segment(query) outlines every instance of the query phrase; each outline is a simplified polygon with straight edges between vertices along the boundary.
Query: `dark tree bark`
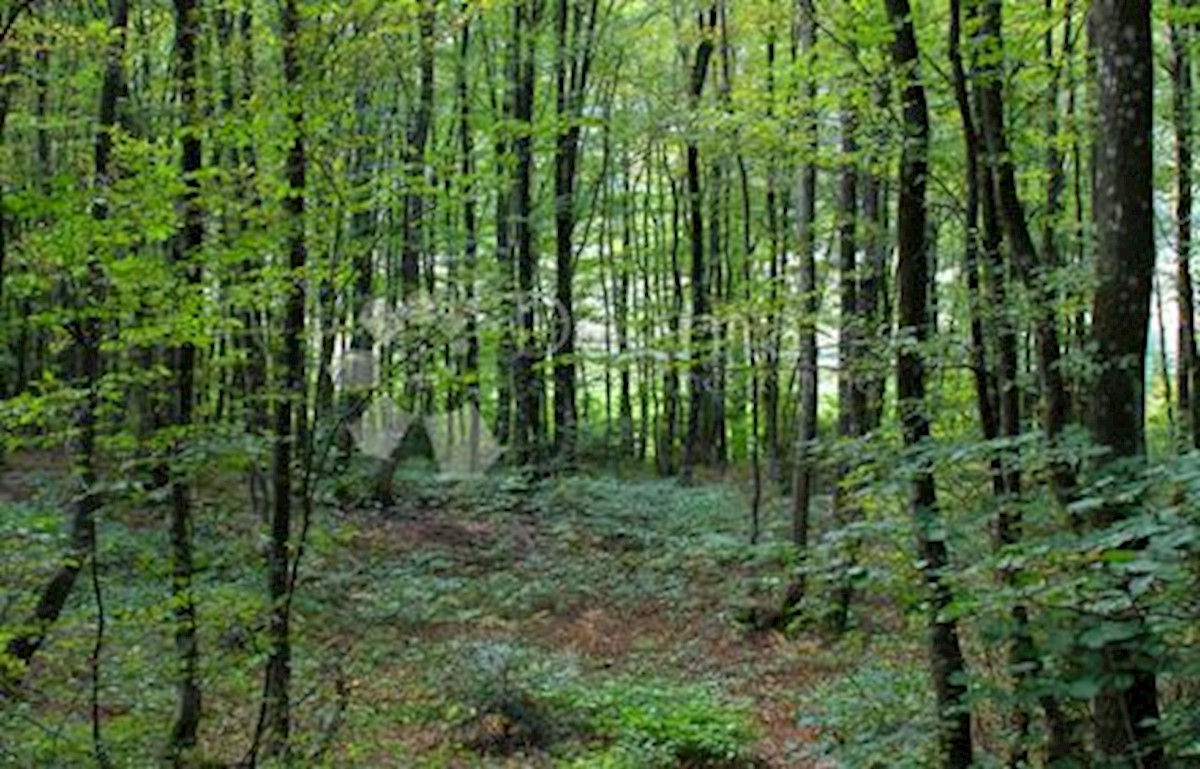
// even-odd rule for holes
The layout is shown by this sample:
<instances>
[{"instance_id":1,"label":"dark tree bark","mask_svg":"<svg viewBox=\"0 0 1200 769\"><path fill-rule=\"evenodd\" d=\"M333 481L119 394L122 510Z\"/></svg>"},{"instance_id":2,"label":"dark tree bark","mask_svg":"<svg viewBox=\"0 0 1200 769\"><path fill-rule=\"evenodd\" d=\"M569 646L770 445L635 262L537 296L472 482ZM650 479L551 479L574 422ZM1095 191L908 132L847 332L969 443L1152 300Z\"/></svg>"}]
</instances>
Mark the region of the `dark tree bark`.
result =
<instances>
[{"instance_id":1,"label":"dark tree bark","mask_svg":"<svg viewBox=\"0 0 1200 769\"><path fill-rule=\"evenodd\" d=\"M1094 0L1088 25L1089 43L1096 56L1097 118L1093 140L1093 213L1096 238L1095 274L1096 288L1092 310L1092 339L1100 372L1093 386L1089 424L1092 440L1108 450L1107 461L1135 460L1145 454L1144 409L1145 361L1155 254L1153 224L1153 59L1150 0ZM1097 746L1103 758L1118 765L1156 768L1166 765L1157 727L1159 716L1154 661L1146 650L1150 634L1136 614L1121 618L1142 628L1129 642L1110 644L1104 649L1106 681L1093 703ZM1099 512L1093 525L1103 527L1120 521L1130 510L1111 506Z\"/></svg>"},{"instance_id":2,"label":"dark tree bark","mask_svg":"<svg viewBox=\"0 0 1200 769\"><path fill-rule=\"evenodd\" d=\"M506 131L496 131L494 145L494 155L497 159L495 185L495 252L498 270L497 285L502 322L500 331L499 352L497 357L496 438L502 446L515 442L514 417L515 372L517 360L517 336L515 284L515 262L512 214L513 203L510 174L507 169L510 162L513 142ZM491 90L492 111L510 121L515 120L515 95L518 76L519 58L515 42L510 40L505 48L505 77L500 88Z\"/></svg>"},{"instance_id":3,"label":"dark tree bark","mask_svg":"<svg viewBox=\"0 0 1200 769\"><path fill-rule=\"evenodd\" d=\"M713 432L716 410L713 397L715 370L712 364L713 331L710 305L709 268L705 253L703 197L699 146L694 138L689 138L686 145L687 176L686 187L690 219L692 319L691 338L691 358L689 370L690 402L688 413L688 423L680 476L686 481L691 480L694 466L711 457ZM718 9L715 3L698 13L696 21L700 39L696 46L689 77L688 105L694 114L698 111L715 46L714 41L718 17Z\"/></svg>"},{"instance_id":4,"label":"dark tree bark","mask_svg":"<svg viewBox=\"0 0 1200 769\"><path fill-rule=\"evenodd\" d=\"M848 446L859 437L864 415L864 404L858 362L861 346L862 327L859 316L858 209L857 131L858 117L854 106L846 103L843 107L842 124L842 163L838 195L839 291L840 307L838 353L838 428L839 438ZM846 564L834 590L831 624L835 632L844 632L848 626L853 590L850 573L853 567L855 547L853 541L846 541L847 552L841 554ZM854 469L849 459L839 462L834 495L834 517L836 525L844 527L852 523L857 516L853 503L854 490L848 487L848 478Z\"/></svg>"},{"instance_id":5,"label":"dark tree bark","mask_svg":"<svg viewBox=\"0 0 1200 769\"><path fill-rule=\"evenodd\" d=\"M307 408L305 362L305 326L307 245L305 232L307 159L300 51L301 17L300 0L284 0L281 17L284 81L289 94L288 117L293 134L286 161L287 191L283 202L287 228L286 247L291 275L283 319L282 337L283 353L279 364L281 396L275 410L275 454L272 472L274 494L268 558L268 595L271 603L268 627L269 650L265 670L262 727L266 735L265 752L269 757L287 753L290 734L291 641L290 634L290 548L294 495L303 498L307 495Z\"/></svg>"},{"instance_id":6,"label":"dark tree bark","mask_svg":"<svg viewBox=\"0 0 1200 769\"><path fill-rule=\"evenodd\" d=\"M928 172L929 118L926 96L919 69L919 52L908 0L886 0L887 11L893 27L892 59L904 82L902 94L904 139L899 180L898 241L898 320L900 332L907 339L900 347L897 369L897 392L904 444L915 451L930 439L930 425L927 413L925 360L921 346L931 335L928 296L930 279L927 244L926 189ZM942 765L948 769L963 769L972 763L971 715L967 701L966 669L955 620L945 615L953 597L944 573L950 565L947 546L940 526L934 478L926 459L913 478L909 506L916 525L918 549L929 591L930 658L932 679L940 721L938 736Z\"/></svg>"},{"instance_id":7,"label":"dark tree bark","mask_svg":"<svg viewBox=\"0 0 1200 769\"><path fill-rule=\"evenodd\" d=\"M414 303L421 287L421 269L425 251L425 222L428 203L426 149L433 119L435 84L435 31L437 0L419 0L417 13L419 82L417 101L410 115L405 135L403 154L406 188L404 199L401 268L401 291L405 303ZM432 360L426 341L418 337L407 339L404 346L406 385L411 407L423 412L431 406L432 393L424 378Z\"/></svg>"},{"instance_id":8,"label":"dark tree bark","mask_svg":"<svg viewBox=\"0 0 1200 769\"><path fill-rule=\"evenodd\" d=\"M614 288L618 370L619 378L618 413L619 452L622 459L629 459L633 454L634 445L632 393L632 373L629 359L630 333L631 274L637 255L637 247L633 237L632 210L633 206L632 165L627 151L622 166L621 212L622 228L622 246L621 259L614 263Z\"/></svg>"},{"instance_id":9,"label":"dark tree bark","mask_svg":"<svg viewBox=\"0 0 1200 769\"><path fill-rule=\"evenodd\" d=\"M786 240L783 230L783 215L780 198L781 158L772 154L768 162L765 204L770 247L768 285L768 307L765 321L766 337L762 346L765 357L762 390L762 407L765 432L763 440L767 457L767 479L776 485L782 481L782 455L780 421L780 361L782 349L782 314L779 307L783 276L786 266ZM767 121L772 126L775 122L776 76L778 31L773 23L766 32L766 60Z\"/></svg>"},{"instance_id":10,"label":"dark tree bark","mask_svg":"<svg viewBox=\"0 0 1200 769\"><path fill-rule=\"evenodd\" d=\"M816 40L816 18L813 0L797 0L796 16L798 45L802 56L806 58L803 70L803 129L808 156L800 169L796 195L796 228L801 314L799 326L799 402L797 406L797 432L793 459L792 518L792 539L801 559L807 559L810 509L815 477L813 454L817 433L818 401L818 352L816 335L820 298L816 281L815 226L817 183L816 153L818 142L818 129L816 108L817 84L811 59ZM784 614L795 611L805 594L805 581L802 575L790 581Z\"/></svg>"},{"instance_id":11,"label":"dark tree bark","mask_svg":"<svg viewBox=\"0 0 1200 769\"><path fill-rule=\"evenodd\" d=\"M966 199L965 203L965 270L970 306L970 333L973 377L976 391L976 402L982 433L985 440L993 440L999 436L999 422L995 379L988 357L984 314L985 298L983 294L979 261L980 226L979 222L981 202L980 190L982 142L972 110L966 72L961 51L962 12L960 0L950 0L949 52L955 97L962 126L964 142ZM997 493L1003 493L1004 488L997 464L993 462L993 477Z\"/></svg>"},{"instance_id":12,"label":"dark tree bark","mask_svg":"<svg viewBox=\"0 0 1200 769\"><path fill-rule=\"evenodd\" d=\"M434 116L435 74L435 28L437 15L437 0L419 0L417 12L419 79L417 101L408 118L402 150L402 159L405 178L401 223L400 291L407 310L414 311L413 317L419 318L422 266L426 256L425 223L431 203L426 187L431 185L428 178L427 146ZM434 396L429 375L434 359L432 346L424 333L412 332L411 328L400 344L405 376L405 393L408 407L420 414L432 410ZM375 496L380 505L389 506L393 503L393 478L400 456L394 452L380 464L376 478Z\"/></svg>"},{"instance_id":13,"label":"dark tree bark","mask_svg":"<svg viewBox=\"0 0 1200 769\"><path fill-rule=\"evenodd\" d=\"M662 152L661 163L671 197L670 254L670 301L667 316L668 337L666 370L663 375L664 424L658 452L660 475L667 476L677 472L677 443L680 430L681 384L678 350L681 346L684 294L682 269L679 254L682 237L682 202L678 183L672 173L665 147Z\"/></svg>"},{"instance_id":14,"label":"dark tree bark","mask_svg":"<svg viewBox=\"0 0 1200 769\"><path fill-rule=\"evenodd\" d=\"M466 293L468 312L466 328L466 349L459 376L466 384L466 402L470 405L468 443L470 455L468 468L472 473L481 470L479 454L480 444L480 343L476 313L479 234L475 176L476 170L469 71L472 21L469 12L469 0L463 0L462 11L464 18L459 40L459 56L456 74L456 86L458 91L461 189L463 201L463 225L465 237Z\"/></svg>"},{"instance_id":15,"label":"dark tree bark","mask_svg":"<svg viewBox=\"0 0 1200 769\"><path fill-rule=\"evenodd\" d=\"M876 357L871 352L871 340L890 338L891 314L888 290L891 254L890 240L888 236L887 189L885 180L876 169L889 140L887 126L881 126L875 131L866 154L867 168L860 172L861 186L862 223L865 229L863 261L859 269L859 281L857 289L858 315L863 325L860 359L862 364L860 375L861 418L858 433L865 436L878 429L882 423L886 388L887 371L880 365L866 365L865 359ZM872 106L878 115L885 111L891 88L888 76L883 76L873 85Z\"/></svg>"},{"instance_id":16,"label":"dark tree bark","mask_svg":"<svg viewBox=\"0 0 1200 769\"><path fill-rule=\"evenodd\" d=\"M514 446L519 464L532 467L540 461L542 450L543 383L539 367L541 357L536 336L536 291L537 255L533 222L533 127L536 73L537 29L542 0L520 0L513 7L512 54L517 61L512 71L514 120L521 127L513 144L516 166L512 192L512 233L517 275L516 323L517 347L515 352L514 383L518 417L515 427Z\"/></svg>"},{"instance_id":17,"label":"dark tree bark","mask_svg":"<svg viewBox=\"0 0 1200 769\"><path fill-rule=\"evenodd\" d=\"M580 121L586 104L599 11L599 0L557 0L555 21L556 39L555 77L556 113L561 126L556 137L555 158L556 300L558 304L555 315L554 406L555 446L560 457L569 462L573 457L577 441L574 281L574 234L576 223L576 188L581 131Z\"/></svg>"},{"instance_id":18,"label":"dark tree bark","mask_svg":"<svg viewBox=\"0 0 1200 769\"><path fill-rule=\"evenodd\" d=\"M961 12L959 0L952 0L950 46L955 93L963 126L967 161L968 217L966 269L971 305L971 336L973 364L980 421L984 439L1015 438L1021 434L1021 389L1017 380L1016 334L1005 308L1007 275L999 257L1000 232L991 159L985 156L982 139L971 109L971 99L960 49ZM1013 507L1023 489L1018 459L1005 450L991 459L993 489L999 503L994 540L998 549L1015 545L1020 539L1020 520ZM1026 689L1041 665L1028 629L1028 609L1020 604L1011 610L1014 628L1010 656L1018 686ZM1053 763L1061 761L1074 749L1073 724L1069 723L1055 698L1044 694L1040 699L1046 715L1049 740L1048 755ZM1013 736L1008 759L1010 766L1022 765L1028 758L1028 738L1031 720L1027 705L1019 701L1009 713ZM983 250L991 289L986 299L980 285L979 251L980 247L979 214L982 206L984 214ZM990 302L996 317L990 325L990 335L995 338L996 358L994 365L988 359L983 305ZM999 577L1011 585L1020 579L1018 571L1007 569ZM975 6L970 7L970 21L976 21ZM977 104L984 98L976 91Z\"/></svg>"},{"instance_id":19,"label":"dark tree bark","mask_svg":"<svg viewBox=\"0 0 1200 769\"><path fill-rule=\"evenodd\" d=\"M270 410L266 405L268 349L267 341L270 320L267 310L257 302L248 302L240 314L244 326L239 341L244 357L237 374L243 399L244 419L249 434L260 438L266 435L270 427ZM254 108L254 86L256 78L256 66L253 16L249 0L246 0L239 15L238 34L242 62L238 97L242 120L249 120ZM241 230L249 229L252 217L262 208L262 200L258 190L258 156L252 140L246 138L238 150L240 165L237 178L237 191L241 208ZM256 459L250 466L248 484L252 509L265 524L268 520L269 492L267 475L261 461ZM248 283L253 282L258 265L248 259L242 266L242 279Z\"/></svg>"},{"instance_id":20,"label":"dark tree bark","mask_svg":"<svg viewBox=\"0 0 1200 769\"><path fill-rule=\"evenodd\" d=\"M178 666L176 686L178 690L177 711L170 742L170 751L177 766L186 762L185 754L195 747L202 703L199 675L199 652L195 601L192 587L193 565L191 488L188 479L180 475L182 467L169 468L171 501L170 534L172 561L172 604L175 617L174 640ZM174 261L189 294L199 289L200 269L197 260L204 236L204 213L201 205L199 173L202 166L201 117L197 86L197 49L200 19L196 0L175 0L175 40L176 70L183 132L180 169L185 188L180 203L182 218L180 231L176 235ZM170 421L177 431L186 432L192 424L195 392L196 347L190 341L169 351L174 386L171 394ZM174 465L185 464L185 438L176 438L170 461Z\"/></svg>"}]
</instances>

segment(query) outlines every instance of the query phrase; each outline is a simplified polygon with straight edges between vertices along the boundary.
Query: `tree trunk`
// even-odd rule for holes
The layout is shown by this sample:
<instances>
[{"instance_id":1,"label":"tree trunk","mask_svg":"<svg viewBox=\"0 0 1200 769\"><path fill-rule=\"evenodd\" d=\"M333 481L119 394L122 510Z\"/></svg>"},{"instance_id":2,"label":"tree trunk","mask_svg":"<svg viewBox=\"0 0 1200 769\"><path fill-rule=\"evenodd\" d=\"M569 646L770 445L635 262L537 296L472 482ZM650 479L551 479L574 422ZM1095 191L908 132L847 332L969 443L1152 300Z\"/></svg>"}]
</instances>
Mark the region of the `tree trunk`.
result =
<instances>
[{"instance_id":1,"label":"tree trunk","mask_svg":"<svg viewBox=\"0 0 1200 769\"><path fill-rule=\"evenodd\" d=\"M463 0L462 10L465 17L461 30L458 69L456 73L459 105L460 166L463 202L463 225L465 233L466 284L467 300L466 351L459 377L465 382L469 409L469 471L473 473L481 471L479 454L480 448L480 342L475 308L477 303L478 239L477 206L475 180L475 156L471 119L472 111L468 76L471 44L471 20L469 15L469 0Z\"/></svg>"},{"instance_id":2,"label":"tree trunk","mask_svg":"<svg viewBox=\"0 0 1200 769\"><path fill-rule=\"evenodd\" d=\"M532 130L535 92L537 26L540 0L518 0L513 9L512 50L516 63L512 70L514 97L514 119L521 128L514 143L516 166L512 192L513 246L516 253L517 290L516 323L517 345L514 379L518 418L515 433L516 457L521 466L534 466L540 461L542 432L542 385L539 367L541 356L536 338L536 302L535 287L537 258L534 240L532 187L534 167Z\"/></svg>"},{"instance_id":3,"label":"tree trunk","mask_svg":"<svg viewBox=\"0 0 1200 769\"><path fill-rule=\"evenodd\" d=\"M858 117L853 106L847 104L842 107L842 165L838 196L839 290L840 307L838 353L838 433L844 447L853 452L852 443L859 435L859 426L862 420L861 389L857 365L860 331L858 289L858 174L856 166ZM847 627L853 591L850 574L853 564L853 542L846 542L846 551L839 556L845 563L834 591L831 625L836 632L844 632ZM846 458L839 462L834 497L834 524L840 527L848 526L856 515L853 509L853 489L848 488L848 479L854 468Z\"/></svg>"},{"instance_id":4,"label":"tree trunk","mask_svg":"<svg viewBox=\"0 0 1200 769\"><path fill-rule=\"evenodd\" d=\"M680 474L684 482L691 481L694 466L711 454L711 446L701 446L712 437L712 428L716 415L713 405L714 375L712 360L713 329L710 310L709 265L706 259L704 237L703 191L701 181L700 152L696 139L689 138L686 145L687 185L686 189L690 216L692 318L691 339L691 357L689 374L690 396L687 431ZM717 6L713 3L707 10L698 12L696 25L701 39L696 47L689 80L689 106L694 114L698 111L714 49L713 37L717 23Z\"/></svg>"},{"instance_id":5,"label":"tree trunk","mask_svg":"<svg viewBox=\"0 0 1200 769\"><path fill-rule=\"evenodd\" d=\"M892 58L896 68L904 76L903 101L904 140L899 181L898 242L898 320L901 334L916 344L901 344L897 369L897 392L904 443L909 450L919 451L931 436L926 399L926 370L922 346L931 336L928 296L930 278L926 237L926 188L928 172L929 118L924 87L919 73L919 53L908 0L885 0L893 28ZM945 615L953 597L945 574L950 565L946 543L940 527L934 478L926 459L913 478L909 507L917 528L918 553L929 588L930 659L933 685L939 716L939 742L942 765L948 769L964 769L972 763L971 717L967 701L966 668L959 640L956 620Z\"/></svg>"},{"instance_id":6,"label":"tree trunk","mask_svg":"<svg viewBox=\"0 0 1200 769\"><path fill-rule=\"evenodd\" d=\"M796 192L796 230L801 311L799 326L799 402L797 408L797 431L793 461L792 518L792 540L802 562L807 560L810 510L815 475L812 455L817 434L818 402L818 352L816 335L820 300L816 279L815 226L817 183L816 153L818 142L815 66L812 60L816 37L815 9L812 0L798 0L797 15L799 44L803 58L803 117L802 128L808 155L800 171ZM802 574L790 581L784 614L793 612L805 595L805 581Z\"/></svg>"},{"instance_id":7,"label":"tree trunk","mask_svg":"<svg viewBox=\"0 0 1200 769\"><path fill-rule=\"evenodd\" d=\"M305 325L307 248L305 230L307 155L306 151L300 51L301 15L299 0L284 0L281 17L284 78L290 96L288 115L294 135L286 159L287 191L284 200L287 231L286 242L290 280L282 328L283 356L279 363L281 396L275 411L275 453L272 473L274 493L268 562L268 592L270 603L268 630L269 646L264 685L264 716L262 725L266 733L265 753L270 757L287 753L290 734L291 641L290 636L290 542L293 512L293 494L302 499L307 495L307 392L305 368Z\"/></svg>"},{"instance_id":8,"label":"tree trunk","mask_svg":"<svg viewBox=\"0 0 1200 769\"><path fill-rule=\"evenodd\" d=\"M434 87L436 0L418 0L418 40L419 74L418 97L407 125L403 155L406 190L404 198L401 267L401 291L404 302L410 306L417 302L421 286L421 266L425 251L424 235L427 201L425 189L427 182L426 150L433 117ZM410 407L420 412L426 412L431 404L432 393L425 377L432 362L431 350L420 334L407 339L404 345L406 388Z\"/></svg>"},{"instance_id":9,"label":"tree trunk","mask_svg":"<svg viewBox=\"0 0 1200 769\"><path fill-rule=\"evenodd\" d=\"M192 502L190 484L179 466L186 462L185 438L178 438L169 455L171 497L170 536L172 560L172 604L175 617L175 645L178 667L178 696L176 717L171 736L170 751L177 766L187 762L186 753L195 747L202 703L199 679L199 655L196 612L193 588ZM175 29L176 76L178 83L183 133L181 155L181 174L185 188L180 204L182 214L181 230L176 235L174 258L189 295L199 289L200 269L196 262L204 238L204 213L201 205L199 173L201 169L200 107L197 90L197 49L200 18L195 0L175 0ZM190 429L193 419L196 352L194 344L186 341L169 352L174 382L169 422L183 434Z\"/></svg>"},{"instance_id":10,"label":"tree trunk","mask_svg":"<svg viewBox=\"0 0 1200 769\"><path fill-rule=\"evenodd\" d=\"M1093 146L1093 214L1096 237L1095 292L1092 310L1092 337L1099 373L1093 386L1089 425L1092 440L1109 451L1106 462L1141 458L1145 452L1144 413L1145 360L1155 254L1153 226L1153 59L1150 0L1094 0L1089 19L1089 43L1096 55L1098 106ZM1139 616L1131 614L1118 619L1135 624L1140 631L1129 641L1105 646L1106 679L1093 704L1097 746L1104 759L1119 764L1154 769L1166 765L1157 727L1159 712L1153 659L1146 652L1150 633ZM1130 512L1112 505L1102 510L1092 523L1099 528L1115 524Z\"/></svg>"}]
</instances>

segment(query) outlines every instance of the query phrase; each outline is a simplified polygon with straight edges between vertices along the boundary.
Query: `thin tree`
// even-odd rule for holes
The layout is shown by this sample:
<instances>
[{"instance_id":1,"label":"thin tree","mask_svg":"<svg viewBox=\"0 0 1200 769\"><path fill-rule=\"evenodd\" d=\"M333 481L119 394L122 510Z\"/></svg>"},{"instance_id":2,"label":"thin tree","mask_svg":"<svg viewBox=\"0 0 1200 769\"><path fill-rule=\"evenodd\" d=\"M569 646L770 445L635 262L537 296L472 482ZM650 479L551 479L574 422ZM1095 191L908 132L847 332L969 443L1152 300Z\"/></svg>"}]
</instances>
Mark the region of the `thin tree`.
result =
<instances>
[{"instance_id":1,"label":"thin tree","mask_svg":"<svg viewBox=\"0 0 1200 769\"><path fill-rule=\"evenodd\" d=\"M919 68L919 51L908 0L886 0L886 8L893 27L892 59L903 80L903 148L901 156L897 226L898 250L898 324L902 337L897 368L897 393L904 444L912 451L920 450L930 437L930 421L927 413L925 360L922 346L931 336L928 290L931 276L928 263L926 195L930 127L926 95ZM964 769L972 763L971 715L966 698L966 668L955 618L946 615L953 597L945 573L950 564L945 537L940 524L934 477L927 460L918 460L908 504L917 530L918 553L929 591L929 650L932 681L939 718L938 740L942 765L948 769Z\"/></svg>"},{"instance_id":2,"label":"thin tree","mask_svg":"<svg viewBox=\"0 0 1200 769\"><path fill-rule=\"evenodd\" d=\"M172 464L170 485L171 505L170 524L172 605L175 617L174 639L177 658L177 709L169 746L175 765L182 765L186 753L195 747L202 703L199 675L199 654L196 611L193 589L192 505L190 484L185 476L185 439L183 434L177 436L169 459ZM175 66L181 113L181 174L185 188L180 201L182 221L174 246L174 259L190 294L198 288L200 281L199 257L204 235L204 213L201 206L199 173L202 165L201 118L197 79L197 47L200 19L196 0L175 0ZM189 339L169 352L173 381L169 420L173 428L183 433L192 426L195 392L196 346Z\"/></svg>"},{"instance_id":3,"label":"thin tree","mask_svg":"<svg viewBox=\"0 0 1200 769\"><path fill-rule=\"evenodd\" d=\"M712 431L716 416L712 393L715 388L712 354L713 333L710 306L709 268L705 252L703 200L700 151L696 138L690 135L686 143L686 192L688 203L691 252L691 292L692 296L691 361L689 372L690 400L688 423L680 473L685 481L690 480L696 464L704 462L712 453ZM697 12L696 24L700 39L695 48L688 81L688 103L693 116L698 112L715 46L714 40L718 19L718 5L714 4Z\"/></svg>"},{"instance_id":4,"label":"thin tree","mask_svg":"<svg viewBox=\"0 0 1200 769\"><path fill-rule=\"evenodd\" d=\"M290 546L294 492L305 496L308 491L294 480L307 478L306 468L297 466L307 463L307 420L305 332L306 285L303 273L308 259L305 229L307 159L300 40L302 18L299 0L284 0L281 17L284 84L288 93L287 110L292 135L285 166L287 188L283 203L285 215L286 245L290 275L282 328L283 353L279 363L281 396L275 410L275 440L272 476L274 494L268 557L268 595L270 602L268 629L269 648L264 681L263 709L259 731L266 735L265 752L270 756L285 754L290 736L291 641L290 634Z\"/></svg>"},{"instance_id":5,"label":"thin tree","mask_svg":"<svg viewBox=\"0 0 1200 769\"><path fill-rule=\"evenodd\" d=\"M576 188L582 127L581 120L585 106L593 60L600 4L598 0L556 0L555 107L559 126L555 147L555 178L556 290L554 383L554 416L555 446L560 455L569 461L574 453L577 437L574 278L576 210Z\"/></svg>"},{"instance_id":6,"label":"thin tree","mask_svg":"<svg viewBox=\"0 0 1200 769\"><path fill-rule=\"evenodd\" d=\"M797 409L797 431L793 461L792 518L792 539L801 559L807 558L810 510L815 478L813 453L817 432L818 402L818 376L817 317L820 307L816 270L815 233L818 127L816 108L817 86L812 59L816 40L816 18L813 0L797 0L796 19L799 54L804 57L802 93L804 144L807 156L802 163L796 188L795 209L801 315L799 326L799 401ZM805 593L805 581L802 573L790 581L785 606L785 615L795 610Z\"/></svg>"}]
</instances>

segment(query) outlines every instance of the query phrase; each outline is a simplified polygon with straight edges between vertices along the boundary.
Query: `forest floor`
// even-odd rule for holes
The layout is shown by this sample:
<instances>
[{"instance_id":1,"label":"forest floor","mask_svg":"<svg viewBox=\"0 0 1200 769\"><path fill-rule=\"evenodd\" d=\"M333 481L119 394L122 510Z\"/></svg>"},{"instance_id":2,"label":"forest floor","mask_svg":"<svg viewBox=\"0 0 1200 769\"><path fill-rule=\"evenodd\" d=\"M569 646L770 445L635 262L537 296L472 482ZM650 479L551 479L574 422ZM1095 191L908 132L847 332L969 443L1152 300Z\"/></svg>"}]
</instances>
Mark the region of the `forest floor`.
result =
<instances>
[{"instance_id":1,"label":"forest floor","mask_svg":"<svg viewBox=\"0 0 1200 769\"><path fill-rule=\"evenodd\" d=\"M505 475L469 482L442 482L424 472L401 472L395 508L378 509L324 499L313 522L294 605L296 750L307 766L368 767L829 767L828 748L842 739L827 717L863 662L881 655L916 668L914 647L901 641L867 649L879 632L857 632L835 642L821 634L748 630L734 618L757 596L778 594L786 574L785 517L781 502L767 509L768 544L747 545L747 502L731 482L683 488L671 481L573 477L533 483ZM151 766L160 754L172 713L167 549L161 501L108 509L100 526L101 577L107 622L100 687L103 734L117 766ZM261 529L244 504L238 483L215 472L202 487L196 532L205 714L199 751L212 766L235 765L251 744L264 646ZM21 699L0 705L0 766L76 766L88 761L91 749L88 696L97 609L89 586L81 579L68 609L33 668ZM3 546L1 628L22 616L65 545L61 472L25 461L0 478L0 535Z\"/></svg>"}]
</instances>

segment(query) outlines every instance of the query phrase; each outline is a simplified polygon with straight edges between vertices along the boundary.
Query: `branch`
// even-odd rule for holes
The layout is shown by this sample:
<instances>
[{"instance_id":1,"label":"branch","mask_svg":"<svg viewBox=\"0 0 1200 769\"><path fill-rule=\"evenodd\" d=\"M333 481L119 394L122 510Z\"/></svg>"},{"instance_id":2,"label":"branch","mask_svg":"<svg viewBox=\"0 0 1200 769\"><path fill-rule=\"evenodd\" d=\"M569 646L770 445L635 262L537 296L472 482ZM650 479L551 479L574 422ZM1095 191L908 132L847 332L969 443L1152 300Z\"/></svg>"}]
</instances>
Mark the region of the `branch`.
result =
<instances>
[{"instance_id":1,"label":"branch","mask_svg":"<svg viewBox=\"0 0 1200 769\"><path fill-rule=\"evenodd\" d=\"M12 9L7 20L2 30L0 30L0 45L6 42L21 14L30 9L36 0L23 0L19 4Z\"/></svg>"}]
</instances>

